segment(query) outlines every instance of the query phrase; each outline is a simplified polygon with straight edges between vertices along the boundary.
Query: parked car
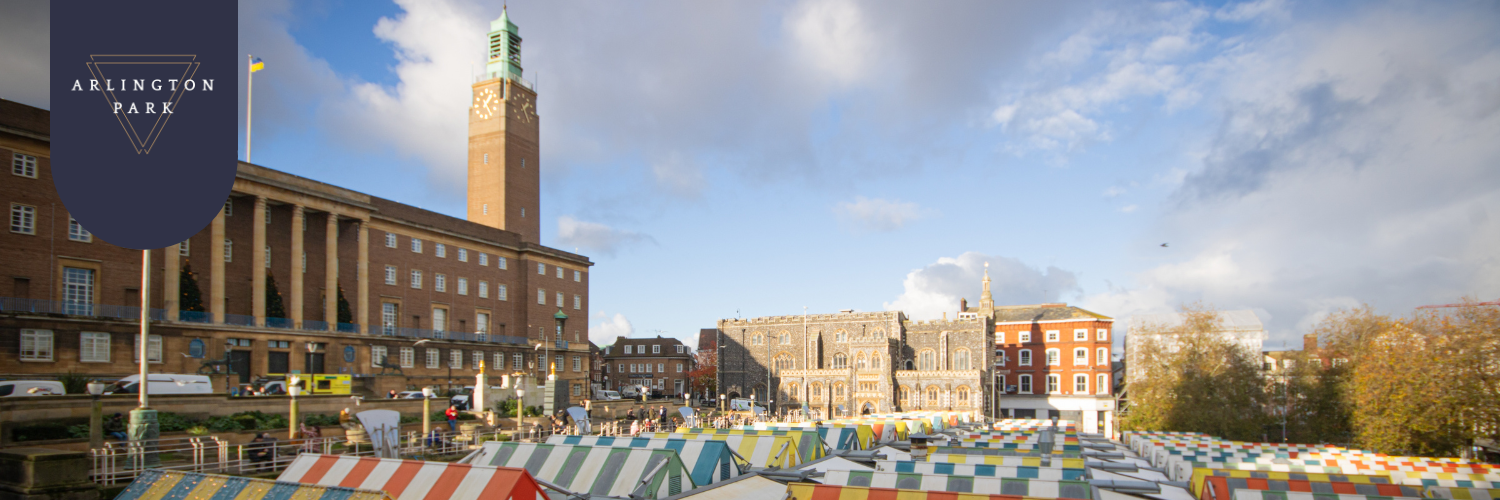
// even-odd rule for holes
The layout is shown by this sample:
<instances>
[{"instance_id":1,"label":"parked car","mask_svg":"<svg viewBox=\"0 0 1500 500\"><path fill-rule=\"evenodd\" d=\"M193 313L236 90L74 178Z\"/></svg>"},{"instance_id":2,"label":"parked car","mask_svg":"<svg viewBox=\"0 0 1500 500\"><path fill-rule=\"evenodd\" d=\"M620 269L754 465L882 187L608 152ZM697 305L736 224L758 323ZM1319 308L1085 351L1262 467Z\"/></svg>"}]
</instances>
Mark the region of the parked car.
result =
<instances>
[{"instance_id":1,"label":"parked car","mask_svg":"<svg viewBox=\"0 0 1500 500\"><path fill-rule=\"evenodd\" d=\"M396 399L422 399L423 395L422 391L418 390L419 391L404 391L397 394ZM443 397L436 392L434 392L430 399L439 399Z\"/></svg>"},{"instance_id":2,"label":"parked car","mask_svg":"<svg viewBox=\"0 0 1500 500\"><path fill-rule=\"evenodd\" d=\"M21 397L55 395L64 395L66 392L61 382L55 381L12 380L10 381L0 381L0 397Z\"/></svg>"},{"instance_id":3,"label":"parked car","mask_svg":"<svg viewBox=\"0 0 1500 500\"><path fill-rule=\"evenodd\" d=\"M622 399L621 395L619 392L611 390L594 390L594 399L603 401L614 400L618 400Z\"/></svg>"},{"instance_id":4,"label":"parked car","mask_svg":"<svg viewBox=\"0 0 1500 500\"><path fill-rule=\"evenodd\" d=\"M212 385L208 376L180 374L148 374L149 393L154 395L175 394L209 394L213 393ZM134 394L139 392L139 375L132 375L119 380L110 388L106 390L106 394Z\"/></svg>"}]
</instances>

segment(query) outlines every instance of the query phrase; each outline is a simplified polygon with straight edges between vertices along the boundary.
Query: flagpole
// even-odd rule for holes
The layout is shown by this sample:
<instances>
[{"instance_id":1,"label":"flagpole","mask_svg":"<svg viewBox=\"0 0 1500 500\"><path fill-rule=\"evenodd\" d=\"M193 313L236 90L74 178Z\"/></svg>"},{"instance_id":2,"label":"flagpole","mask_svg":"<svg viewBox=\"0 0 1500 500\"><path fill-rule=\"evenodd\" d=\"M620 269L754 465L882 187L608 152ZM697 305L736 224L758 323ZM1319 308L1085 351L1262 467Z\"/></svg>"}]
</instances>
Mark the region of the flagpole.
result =
<instances>
[{"instance_id":1,"label":"flagpole","mask_svg":"<svg viewBox=\"0 0 1500 500\"><path fill-rule=\"evenodd\" d=\"M246 136L246 162L251 163L251 116L252 110L251 101L253 97L253 55L247 54L247 75L248 79L247 92L247 113Z\"/></svg>"}]
</instances>

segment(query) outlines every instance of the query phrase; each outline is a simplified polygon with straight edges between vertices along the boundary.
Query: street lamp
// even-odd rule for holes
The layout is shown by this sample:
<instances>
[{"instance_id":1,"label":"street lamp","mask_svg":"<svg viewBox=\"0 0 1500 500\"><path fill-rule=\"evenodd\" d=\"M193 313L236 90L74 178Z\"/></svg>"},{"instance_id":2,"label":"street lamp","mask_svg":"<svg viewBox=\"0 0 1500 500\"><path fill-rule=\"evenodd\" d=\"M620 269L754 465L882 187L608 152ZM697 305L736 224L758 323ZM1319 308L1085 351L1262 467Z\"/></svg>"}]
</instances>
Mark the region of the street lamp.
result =
<instances>
[{"instance_id":1,"label":"street lamp","mask_svg":"<svg viewBox=\"0 0 1500 500\"><path fill-rule=\"evenodd\" d=\"M425 443L431 433L431 399L434 395L433 389L429 386L423 387L421 391L423 399L422 423L423 441Z\"/></svg>"},{"instance_id":2,"label":"street lamp","mask_svg":"<svg viewBox=\"0 0 1500 500\"><path fill-rule=\"evenodd\" d=\"M288 427L289 427L289 439L296 439L298 435L300 421L299 416L297 397L301 394L302 389L301 384L301 378L294 376L288 379L288 392L290 396L290 415Z\"/></svg>"},{"instance_id":3,"label":"street lamp","mask_svg":"<svg viewBox=\"0 0 1500 500\"><path fill-rule=\"evenodd\" d=\"M93 400L90 421L90 448L95 449L102 448L103 442L103 409L100 397L104 392L108 385L97 381L92 381L87 384L87 390Z\"/></svg>"},{"instance_id":4,"label":"street lamp","mask_svg":"<svg viewBox=\"0 0 1500 500\"><path fill-rule=\"evenodd\" d=\"M516 433L517 436L521 435L523 421L524 397L525 391L518 383L516 391L517 396L516 413L517 424Z\"/></svg>"},{"instance_id":5,"label":"street lamp","mask_svg":"<svg viewBox=\"0 0 1500 500\"><path fill-rule=\"evenodd\" d=\"M235 344L233 340L226 340L225 347L225 373L226 395L233 395L235 392L231 385L230 376L233 372L233 368L229 364L232 351Z\"/></svg>"}]
</instances>

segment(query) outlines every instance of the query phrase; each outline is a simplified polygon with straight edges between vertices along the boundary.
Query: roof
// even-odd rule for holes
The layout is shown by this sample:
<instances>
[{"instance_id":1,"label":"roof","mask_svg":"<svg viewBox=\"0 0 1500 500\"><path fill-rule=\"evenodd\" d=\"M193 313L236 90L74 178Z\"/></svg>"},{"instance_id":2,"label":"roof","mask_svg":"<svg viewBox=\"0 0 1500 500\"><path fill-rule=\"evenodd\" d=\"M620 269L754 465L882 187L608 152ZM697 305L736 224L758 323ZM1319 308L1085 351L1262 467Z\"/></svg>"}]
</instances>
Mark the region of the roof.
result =
<instances>
[{"instance_id":1,"label":"roof","mask_svg":"<svg viewBox=\"0 0 1500 500\"><path fill-rule=\"evenodd\" d=\"M1264 326L1252 310L1233 310L1231 311L1219 311L1218 313L1223 332L1264 332ZM1149 325L1171 329L1179 327L1183 324L1185 315L1181 313L1164 313L1160 314L1141 314L1133 315L1129 320L1129 327L1132 332Z\"/></svg>"},{"instance_id":2,"label":"roof","mask_svg":"<svg viewBox=\"0 0 1500 500\"><path fill-rule=\"evenodd\" d=\"M596 447L614 447L660 449L669 449L677 452L679 457L688 468L695 484L704 485L720 482L740 475L741 468L732 455L725 441L650 438L622 436L618 437L600 436L553 435L546 440L548 444L578 445Z\"/></svg>"},{"instance_id":3,"label":"roof","mask_svg":"<svg viewBox=\"0 0 1500 500\"><path fill-rule=\"evenodd\" d=\"M493 498L509 498L519 500L544 499L542 488L526 470L517 468L476 466L464 464L337 455L301 454L278 476L278 481L328 486L349 487L355 486L368 490L383 491L394 499L447 500L474 500ZM276 498L302 498L282 496Z\"/></svg>"},{"instance_id":4,"label":"roof","mask_svg":"<svg viewBox=\"0 0 1500 500\"><path fill-rule=\"evenodd\" d=\"M115 498L119 500L199 499L224 498L243 500L282 499L296 498L300 500L391 500L383 491L334 486L310 485L262 479L152 469L144 471Z\"/></svg>"},{"instance_id":5,"label":"roof","mask_svg":"<svg viewBox=\"0 0 1500 500\"><path fill-rule=\"evenodd\" d=\"M620 335L604 358L609 359L628 357L648 357L652 358L667 357L681 357L686 358L691 356L691 352L685 350L679 355L673 346L686 346L679 339L667 337L645 338L627 338ZM662 346L661 353L648 353L641 349L633 349L630 354L625 354L623 347L627 345L632 346Z\"/></svg>"},{"instance_id":6,"label":"roof","mask_svg":"<svg viewBox=\"0 0 1500 500\"><path fill-rule=\"evenodd\" d=\"M1075 320L1113 320L1113 318L1074 306L1056 303L1007 306L999 306L995 308L993 318L996 323L1025 322ZM974 312L978 309L971 306L967 312Z\"/></svg>"},{"instance_id":7,"label":"roof","mask_svg":"<svg viewBox=\"0 0 1500 500\"><path fill-rule=\"evenodd\" d=\"M696 485L676 451L669 449L658 449L505 442L490 441L484 444L474 463L500 466L523 467L534 476L575 492L595 495L623 497L631 495L643 481L648 485L642 497L649 499L663 498L693 489Z\"/></svg>"},{"instance_id":8,"label":"roof","mask_svg":"<svg viewBox=\"0 0 1500 500\"><path fill-rule=\"evenodd\" d=\"M376 216L391 219L413 225L475 237L499 244L516 247L524 251L532 251L579 263L588 266L594 265L587 257L529 242L522 241L519 234L454 217L374 196L370 196L370 202L374 207Z\"/></svg>"},{"instance_id":9,"label":"roof","mask_svg":"<svg viewBox=\"0 0 1500 500\"><path fill-rule=\"evenodd\" d=\"M716 345L718 330L717 328L704 328L699 330L698 350L710 350L715 349Z\"/></svg>"},{"instance_id":10,"label":"roof","mask_svg":"<svg viewBox=\"0 0 1500 500\"><path fill-rule=\"evenodd\" d=\"M30 133L29 135L35 135L44 140L50 136L50 111L20 103L3 99L0 99L0 128Z\"/></svg>"},{"instance_id":11,"label":"roof","mask_svg":"<svg viewBox=\"0 0 1500 500\"><path fill-rule=\"evenodd\" d=\"M665 500L731 500L779 498L784 495L786 488L785 484L765 477L757 473L751 473L706 487L702 487L670 497Z\"/></svg>"}]
</instances>

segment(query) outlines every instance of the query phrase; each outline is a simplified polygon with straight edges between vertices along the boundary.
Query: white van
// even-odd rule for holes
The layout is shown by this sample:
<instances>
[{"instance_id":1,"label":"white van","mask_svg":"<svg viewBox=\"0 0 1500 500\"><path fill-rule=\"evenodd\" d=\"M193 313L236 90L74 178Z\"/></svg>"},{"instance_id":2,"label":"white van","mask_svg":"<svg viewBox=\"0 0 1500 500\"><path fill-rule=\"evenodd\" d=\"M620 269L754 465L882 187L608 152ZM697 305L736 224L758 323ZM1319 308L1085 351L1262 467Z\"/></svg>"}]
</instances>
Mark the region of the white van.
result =
<instances>
[{"instance_id":1,"label":"white van","mask_svg":"<svg viewBox=\"0 0 1500 500\"><path fill-rule=\"evenodd\" d=\"M621 396L619 392L611 390L595 390L594 393L595 394L594 399L603 401L616 400L620 400Z\"/></svg>"},{"instance_id":2,"label":"white van","mask_svg":"<svg viewBox=\"0 0 1500 500\"><path fill-rule=\"evenodd\" d=\"M181 394L213 394L212 384L208 376L200 375L172 374L149 374L149 394L156 395ZM110 388L106 390L106 394L135 394L139 392L138 385L139 375L132 375L119 380Z\"/></svg>"},{"instance_id":3,"label":"white van","mask_svg":"<svg viewBox=\"0 0 1500 500\"><path fill-rule=\"evenodd\" d=\"M0 397L21 397L55 395L65 395L65 389L61 382L55 381L13 380L11 381L0 381Z\"/></svg>"}]
</instances>

